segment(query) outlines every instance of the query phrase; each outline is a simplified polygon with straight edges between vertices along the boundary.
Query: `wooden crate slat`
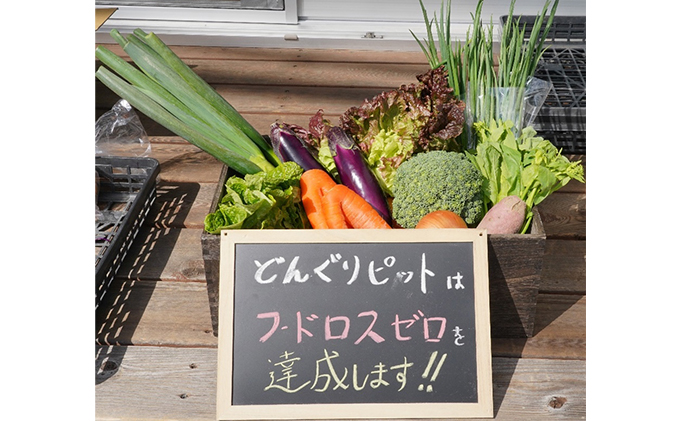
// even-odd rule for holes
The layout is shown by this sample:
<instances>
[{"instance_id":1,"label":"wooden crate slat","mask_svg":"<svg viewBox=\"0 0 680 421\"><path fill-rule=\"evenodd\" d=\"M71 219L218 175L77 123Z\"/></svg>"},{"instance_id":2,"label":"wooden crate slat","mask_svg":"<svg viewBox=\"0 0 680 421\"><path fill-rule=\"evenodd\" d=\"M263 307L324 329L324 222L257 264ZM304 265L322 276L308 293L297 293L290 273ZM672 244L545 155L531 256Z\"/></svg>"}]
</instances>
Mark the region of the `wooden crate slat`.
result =
<instances>
[{"instance_id":1,"label":"wooden crate slat","mask_svg":"<svg viewBox=\"0 0 680 421\"><path fill-rule=\"evenodd\" d=\"M540 284L539 291L549 293L573 293L586 294L586 242L582 241L551 239L546 240L546 253L545 253Z\"/></svg>"}]
</instances>

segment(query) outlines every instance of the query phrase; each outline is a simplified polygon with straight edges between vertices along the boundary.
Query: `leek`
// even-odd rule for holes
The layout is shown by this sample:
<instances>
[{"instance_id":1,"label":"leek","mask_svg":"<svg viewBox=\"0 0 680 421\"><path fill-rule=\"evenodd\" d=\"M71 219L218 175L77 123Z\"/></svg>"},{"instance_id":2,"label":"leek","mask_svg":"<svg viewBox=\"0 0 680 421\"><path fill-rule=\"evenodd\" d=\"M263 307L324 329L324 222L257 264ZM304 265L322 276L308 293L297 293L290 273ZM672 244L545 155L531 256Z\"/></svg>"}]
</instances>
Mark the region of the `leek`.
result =
<instances>
[{"instance_id":1,"label":"leek","mask_svg":"<svg viewBox=\"0 0 680 421\"><path fill-rule=\"evenodd\" d=\"M247 150L239 144L224 136L203 121L188 107L159 84L145 74L116 55L106 48L101 47L96 49L95 54L98 58L120 76L164 108L170 112L176 117L192 127L208 138L213 139L222 143L231 150L243 156L252 156L252 149Z\"/></svg>"},{"instance_id":2,"label":"leek","mask_svg":"<svg viewBox=\"0 0 680 421\"><path fill-rule=\"evenodd\" d=\"M258 165L212 140L207 138L200 133L177 118L137 88L127 83L105 67L99 67L94 76L115 93L125 99L135 108L157 122L213 156L219 160L226 163L235 170L243 174L256 173L262 170Z\"/></svg>"},{"instance_id":3,"label":"leek","mask_svg":"<svg viewBox=\"0 0 680 421\"><path fill-rule=\"evenodd\" d=\"M104 64L95 73L96 78L118 95L147 116L242 174L247 174L270 170L281 163L266 140L220 95L176 56L157 36L138 30L126 39L116 29L111 34L133 61L136 67L99 45L96 50L96 57Z\"/></svg>"},{"instance_id":4,"label":"leek","mask_svg":"<svg viewBox=\"0 0 680 421\"><path fill-rule=\"evenodd\" d=\"M275 154L262 135L223 97L211 86L201 78L183 61L154 33L145 33L140 29L134 31L134 34L143 39L151 49L160 55L168 64L178 74L195 90L210 101L213 106L225 115L243 132L254 142L261 148L269 160L275 164L279 164L280 160Z\"/></svg>"}]
</instances>

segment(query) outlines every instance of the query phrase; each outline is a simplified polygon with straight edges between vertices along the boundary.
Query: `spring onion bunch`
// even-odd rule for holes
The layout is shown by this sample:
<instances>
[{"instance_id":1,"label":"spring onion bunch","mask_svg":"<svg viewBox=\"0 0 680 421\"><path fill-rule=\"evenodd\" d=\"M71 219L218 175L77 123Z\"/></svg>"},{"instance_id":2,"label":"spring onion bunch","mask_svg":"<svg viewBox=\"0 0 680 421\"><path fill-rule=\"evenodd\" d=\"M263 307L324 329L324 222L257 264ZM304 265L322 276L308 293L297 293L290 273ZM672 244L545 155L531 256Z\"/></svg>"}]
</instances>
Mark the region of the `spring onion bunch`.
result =
<instances>
[{"instance_id":1,"label":"spring onion bunch","mask_svg":"<svg viewBox=\"0 0 680 421\"><path fill-rule=\"evenodd\" d=\"M540 59L545 51L543 46L551 27L559 0L555 0L546 22L546 16L551 0L547 0L540 14L537 15L528 40L524 42L526 28L515 19L513 15L515 0L512 0L506 24L503 29L501 36L501 42L498 60L498 75L497 86L510 87L524 87L528 79L533 76ZM545 20L545 28L541 27Z\"/></svg>"},{"instance_id":2,"label":"spring onion bunch","mask_svg":"<svg viewBox=\"0 0 680 421\"><path fill-rule=\"evenodd\" d=\"M559 0L547 0L540 14L536 16L534 25L529 35L529 39L525 41L526 27L513 17L515 0L511 1L507 23L503 26L500 37L500 49L496 63L493 46L494 42L492 23L484 27L481 14L484 0L479 0L472 16L472 26L468 29L465 41L452 41L450 34L451 0L442 0L439 19L436 16L430 20L422 1L419 0L426 26L427 38L421 41L412 33L426 57L431 68L445 66L449 74L449 83L460 100L465 101L468 123L467 136L475 135L471 125L477 121L488 121L500 118L497 93L500 88L515 88L519 93L515 96L516 102L510 104L515 114L522 115L523 90L532 76L545 49L543 45L552 24ZM467 149L474 149L474 142L467 140ZM553 6L548 13L551 1Z\"/></svg>"},{"instance_id":3,"label":"spring onion bunch","mask_svg":"<svg viewBox=\"0 0 680 421\"><path fill-rule=\"evenodd\" d=\"M115 93L129 102L132 106L169 130L213 156L241 174L251 174L272 169L281 163L268 142L216 91L187 65L156 35L137 29L126 38L115 29L110 34L133 61L134 66L102 46L98 46L94 54L103 64L95 73L96 78Z\"/></svg>"}]
</instances>

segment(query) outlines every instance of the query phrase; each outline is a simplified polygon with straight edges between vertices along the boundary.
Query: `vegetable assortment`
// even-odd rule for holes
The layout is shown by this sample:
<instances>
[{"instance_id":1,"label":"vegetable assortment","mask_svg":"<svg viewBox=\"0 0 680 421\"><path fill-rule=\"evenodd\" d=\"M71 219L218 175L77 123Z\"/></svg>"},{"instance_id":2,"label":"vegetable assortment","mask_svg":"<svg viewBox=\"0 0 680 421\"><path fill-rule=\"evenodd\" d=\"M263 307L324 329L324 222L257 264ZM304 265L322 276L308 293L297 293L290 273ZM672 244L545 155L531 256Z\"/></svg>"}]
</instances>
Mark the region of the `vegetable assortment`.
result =
<instances>
[{"instance_id":1,"label":"vegetable assortment","mask_svg":"<svg viewBox=\"0 0 680 421\"><path fill-rule=\"evenodd\" d=\"M417 82L386 91L341 114L335 123L325 116L322 108L310 117L308 128L279 121L272 123L267 137L260 134L220 95L187 66L154 34L137 29L125 39L116 29L111 34L133 61L132 65L100 45L95 52L103 64L94 74L100 81L147 116L217 158L239 174L227 178L224 195L216 210L205 217L205 231L216 234L225 229L405 229L480 228L491 234L528 233L533 216L532 208L573 179L585 183L582 163L569 161L550 141L537 136L533 127L516 127L511 120L488 118L474 120L465 90L489 86L520 74L520 79L508 83L520 86L531 74L540 51L526 49L542 45L546 32L532 32L529 47L517 41L523 34L515 24L502 33L500 74L492 74L491 52L478 50L486 43L451 44L448 29L451 0L442 0L441 17L430 22L421 1L429 38L420 44L432 69L416 77ZM485 40L479 17L483 0L479 0L470 37ZM546 21L549 26L556 9L557 0ZM438 47L432 34L433 22L439 39ZM546 17L548 0L538 22ZM478 84L483 76L490 84ZM519 66L514 73L511 61Z\"/></svg>"},{"instance_id":2,"label":"vegetable assortment","mask_svg":"<svg viewBox=\"0 0 680 421\"><path fill-rule=\"evenodd\" d=\"M506 22L500 31L500 40L494 40L495 29L491 23L485 28L482 21L482 11L484 0L478 0L473 16L473 21L464 41L453 41L450 36L451 14L451 0L442 0L439 17L429 18L423 2L419 0L427 30L427 38L422 40L411 32L421 48L432 68L445 68L448 74L448 82L457 96L467 102L466 135L460 140L467 150L475 147L475 133L472 125L478 121L488 122L499 114L505 115L504 119L511 119L519 124L524 118L524 94L545 49L544 44L548 35L560 0L546 0L541 12L536 15L531 31L525 38L525 27L514 17L514 8L516 0L511 0ZM500 44L500 48L496 53L494 44ZM437 32L437 40L433 35Z\"/></svg>"},{"instance_id":3,"label":"vegetable assortment","mask_svg":"<svg viewBox=\"0 0 680 421\"><path fill-rule=\"evenodd\" d=\"M397 89L386 91L364 102L361 106L348 109L340 118L341 127L355 139L369 166L376 175L383 189L388 196L392 195L392 185L397 167L416 153L432 150L452 150L461 151L461 146L458 142L458 137L462 132L465 121L464 114L465 104L456 97L449 86L445 69L441 66L417 76L418 83L403 85Z\"/></svg>"}]
</instances>

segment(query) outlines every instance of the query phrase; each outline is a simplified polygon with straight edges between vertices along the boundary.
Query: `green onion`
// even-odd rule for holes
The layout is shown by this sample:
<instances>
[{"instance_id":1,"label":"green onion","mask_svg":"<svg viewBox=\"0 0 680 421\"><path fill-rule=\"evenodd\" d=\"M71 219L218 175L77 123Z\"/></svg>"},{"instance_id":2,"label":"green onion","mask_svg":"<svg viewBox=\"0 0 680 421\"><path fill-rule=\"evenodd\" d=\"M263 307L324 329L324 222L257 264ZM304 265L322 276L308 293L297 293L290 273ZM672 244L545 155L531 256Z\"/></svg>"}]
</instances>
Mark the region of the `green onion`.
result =
<instances>
[{"instance_id":1,"label":"green onion","mask_svg":"<svg viewBox=\"0 0 680 421\"><path fill-rule=\"evenodd\" d=\"M433 21L429 20L427 12L422 1L423 0L419 0L421 8L426 25L427 39L422 42L417 37L413 31L410 32L417 42L425 55L431 68L436 68L441 65L435 40L433 36L432 27Z\"/></svg>"},{"instance_id":2,"label":"green onion","mask_svg":"<svg viewBox=\"0 0 680 421\"><path fill-rule=\"evenodd\" d=\"M454 94L459 98L464 99L465 95L464 87L461 88L460 81L462 80L461 75L460 56L457 50L453 50L450 29L451 1L446 2L446 9L443 1L440 7L440 15L438 20L436 14L432 20L429 19L427 12L422 0L419 0L422 13L425 21L427 38L421 41L412 31L410 31L424 53L431 68L436 68L442 65L446 66L448 76L449 84L454 90ZM433 27L436 30L439 48L433 34Z\"/></svg>"},{"instance_id":3,"label":"green onion","mask_svg":"<svg viewBox=\"0 0 680 421\"><path fill-rule=\"evenodd\" d=\"M535 21L527 42L524 42L525 27L520 25L513 15L515 0L512 0L506 25L503 29L501 37L501 47L499 57L499 86L516 87L524 87L527 81L534 73L540 59L545 50L543 45L551 26L559 1L554 2L545 27L541 34L541 28L548 12L549 0L545 3L541 13L536 16Z\"/></svg>"},{"instance_id":4,"label":"green onion","mask_svg":"<svg viewBox=\"0 0 680 421\"><path fill-rule=\"evenodd\" d=\"M215 157L242 174L253 173L270 169L281 163L271 147L259 133L219 94L184 63L154 34L137 30L126 39L116 29L110 34L123 48L137 67L133 66L100 45L96 50L96 56L118 76L102 66L96 71L96 77L109 88L152 119Z\"/></svg>"},{"instance_id":5,"label":"green onion","mask_svg":"<svg viewBox=\"0 0 680 421\"><path fill-rule=\"evenodd\" d=\"M159 105L139 89L127 83L105 67L100 67L94 75L107 87L130 103L135 108L163 126L220 160L226 163L235 170L242 174L258 173L262 170L258 165L212 140L207 138L200 133L177 118L164 108Z\"/></svg>"},{"instance_id":6,"label":"green onion","mask_svg":"<svg viewBox=\"0 0 680 421\"><path fill-rule=\"evenodd\" d=\"M527 83L532 76L545 49L543 45L552 24L559 0L555 0L548 15L548 8L552 0L547 0L540 14L536 16L534 26L527 41L524 40L525 29L513 16L515 0L511 1L508 20L502 31L500 41L500 52L498 56L498 69L494 70L493 35L493 25L489 24L485 32L482 21L482 12L483 0L479 0L472 16L472 25L468 29L464 43L459 42L453 43L450 38L450 22L451 0L442 0L439 19L429 20L423 1L419 0L427 31L427 38L423 40L416 39L433 69L444 64L449 74L449 83L460 100L465 101L468 124L463 134L463 143L468 150L474 147L472 124L476 121L489 121L497 118L497 113L501 110L521 116L523 112L523 91ZM499 97L494 93L499 88L510 88L510 103L498 104ZM438 44L433 35L432 26L436 26ZM540 30L546 20L545 29Z\"/></svg>"}]
</instances>

